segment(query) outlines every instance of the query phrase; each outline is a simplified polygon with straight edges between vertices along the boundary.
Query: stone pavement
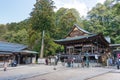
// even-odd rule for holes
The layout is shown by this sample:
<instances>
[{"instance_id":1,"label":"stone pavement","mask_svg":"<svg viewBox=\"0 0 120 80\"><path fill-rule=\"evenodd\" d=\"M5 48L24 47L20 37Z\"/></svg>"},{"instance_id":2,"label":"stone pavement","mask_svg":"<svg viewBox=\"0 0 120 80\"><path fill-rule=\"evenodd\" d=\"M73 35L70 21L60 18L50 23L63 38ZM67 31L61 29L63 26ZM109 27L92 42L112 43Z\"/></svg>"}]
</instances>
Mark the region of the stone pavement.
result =
<instances>
[{"instance_id":1,"label":"stone pavement","mask_svg":"<svg viewBox=\"0 0 120 80\"><path fill-rule=\"evenodd\" d=\"M26 65L14 67L8 67L7 71L3 71L3 68L0 68L0 80L17 80L21 79L35 76L45 74L52 72L57 71L62 69L62 66L57 66L57 68L56 66L57 70L53 70L54 68L54 66L50 66L42 65L34 64L36 65Z\"/></svg>"},{"instance_id":2,"label":"stone pavement","mask_svg":"<svg viewBox=\"0 0 120 80\"><path fill-rule=\"evenodd\" d=\"M90 80L120 80L120 70L116 70L112 71L108 73L103 74L87 79Z\"/></svg>"},{"instance_id":3,"label":"stone pavement","mask_svg":"<svg viewBox=\"0 0 120 80\"><path fill-rule=\"evenodd\" d=\"M90 78L103 74L107 73L111 71L113 71L113 69L103 68L89 67L91 68L69 68L62 70L51 73L46 74L33 77L25 79L23 80L88 80Z\"/></svg>"},{"instance_id":4,"label":"stone pavement","mask_svg":"<svg viewBox=\"0 0 120 80\"><path fill-rule=\"evenodd\" d=\"M65 67L60 64L55 67L56 66L49 66L36 64L34 65L26 65L14 67L9 67L7 71L3 71L3 68L0 68L0 80L83 80L87 79L86 80L102 74L108 73L109 72L114 71L117 69L105 68L99 67L81 68L82 67L78 68L69 68ZM56 70L53 69L56 68Z\"/></svg>"}]
</instances>

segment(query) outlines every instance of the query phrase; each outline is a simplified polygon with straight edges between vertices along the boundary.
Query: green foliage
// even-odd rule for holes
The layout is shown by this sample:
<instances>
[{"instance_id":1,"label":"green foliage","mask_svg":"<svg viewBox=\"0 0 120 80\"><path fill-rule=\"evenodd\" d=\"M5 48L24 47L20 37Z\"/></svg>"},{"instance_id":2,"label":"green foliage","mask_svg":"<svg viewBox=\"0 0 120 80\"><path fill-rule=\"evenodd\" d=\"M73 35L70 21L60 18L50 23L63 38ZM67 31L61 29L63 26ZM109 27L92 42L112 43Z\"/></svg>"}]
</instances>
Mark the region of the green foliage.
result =
<instances>
[{"instance_id":1,"label":"green foliage","mask_svg":"<svg viewBox=\"0 0 120 80\"><path fill-rule=\"evenodd\" d=\"M88 24L86 28L88 29L86 30L89 30L95 33L97 33L101 32L106 36L110 36L111 38L112 43L119 43L120 41L120 36L119 38L120 32L120 13L119 15L120 11L120 3L117 3L113 5L114 1L115 0L106 0L104 4L97 4L88 14L89 21L88 20L85 22L89 22L87 24ZM85 23L84 24L85 26Z\"/></svg>"},{"instance_id":2,"label":"green foliage","mask_svg":"<svg viewBox=\"0 0 120 80\"><path fill-rule=\"evenodd\" d=\"M2 27L0 28L1 32L0 30L1 34L2 32L1 36L1 40L6 41L18 43L24 44L28 44L28 33L27 29L29 28L29 20L27 19L18 23L12 23L4 25L2 29Z\"/></svg>"},{"instance_id":3,"label":"green foliage","mask_svg":"<svg viewBox=\"0 0 120 80\"><path fill-rule=\"evenodd\" d=\"M77 24L80 19L78 12L74 9L60 8L56 13L56 27L57 25L56 34L56 38L58 39L63 38L67 35L71 28L76 22Z\"/></svg>"},{"instance_id":4,"label":"green foliage","mask_svg":"<svg viewBox=\"0 0 120 80\"><path fill-rule=\"evenodd\" d=\"M31 13L31 17L32 29L36 30L37 31L41 31L42 32L44 30L50 30L52 26L53 28L54 26L54 13L53 8L54 10L53 1L51 0L38 0L34 6L35 7Z\"/></svg>"},{"instance_id":5,"label":"green foliage","mask_svg":"<svg viewBox=\"0 0 120 80\"><path fill-rule=\"evenodd\" d=\"M24 29L22 28L28 29L30 25L29 26L30 20L29 19L25 19L25 20L18 23L14 23L6 24L6 26L9 31L13 31L17 32L19 30Z\"/></svg>"},{"instance_id":6,"label":"green foliage","mask_svg":"<svg viewBox=\"0 0 120 80\"><path fill-rule=\"evenodd\" d=\"M54 3L52 0L37 0L36 5L35 3L34 8L30 15L31 15L31 17L22 21L18 23L11 23L4 25L1 24L0 27L0 40L18 43L24 44L28 45L30 49L34 50L39 52L41 48L42 31L45 30L45 34L44 41L45 42L44 47L44 56L54 55L56 53L62 52L64 51L64 47L60 45L54 43L54 40L64 38L68 33L74 24L78 24L83 28L88 31L94 33L102 33L106 36L110 36L112 43L120 43L120 3L115 0L106 0L104 4L102 4L98 3L93 9L88 12L88 14L87 19L83 18L82 19L76 9L61 8L56 12L55 13L53 9L55 8ZM114 3L116 4L113 4Z\"/></svg>"},{"instance_id":7,"label":"green foliage","mask_svg":"<svg viewBox=\"0 0 120 80\"><path fill-rule=\"evenodd\" d=\"M47 36L48 34L53 35L54 30L55 26L55 19L54 14L55 14L53 10L54 9L53 2L52 0L38 0L34 6L35 7L31 13L31 19L30 17L31 23L31 28L30 32L29 36L30 35L29 39L30 43L30 46L35 43L37 39L37 43L38 42L42 39L36 36L36 34L37 36L39 32L41 35L41 33L44 29L45 33L45 39L44 39L45 41L44 46L45 44L45 48L44 53L46 57L47 53L48 55L51 54L55 53L55 52L54 48L50 48L52 47L53 44L54 46L52 38L49 37L51 36ZM46 43L46 41L48 42L50 43ZM36 49L38 48L33 48ZM39 36L41 36L40 34ZM37 47L39 47L38 45ZM40 45L41 47L41 44Z\"/></svg>"},{"instance_id":8,"label":"green foliage","mask_svg":"<svg viewBox=\"0 0 120 80\"><path fill-rule=\"evenodd\" d=\"M2 35L4 35L4 32L5 34L8 30L6 26L7 25L4 25L0 24L0 36L0 40L4 40L2 38L1 39Z\"/></svg>"},{"instance_id":9,"label":"green foliage","mask_svg":"<svg viewBox=\"0 0 120 80\"><path fill-rule=\"evenodd\" d=\"M28 29L28 33L29 37L28 35L29 48L32 49L36 46L41 38L41 33L36 32L36 31L31 29L31 28ZM39 46L38 45L38 47L39 47Z\"/></svg>"},{"instance_id":10,"label":"green foliage","mask_svg":"<svg viewBox=\"0 0 120 80\"><path fill-rule=\"evenodd\" d=\"M45 50L45 54L46 52L45 56L51 55L55 55L56 51L55 51L57 48L57 43L56 45L53 41L53 38L52 40L49 34L46 34L45 39L44 37L45 41L45 46L44 44L45 48L44 46Z\"/></svg>"},{"instance_id":11,"label":"green foliage","mask_svg":"<svg viewBox=\"0 0 120 80\"><path fill-rule=\"evenodd\" d=\"M28 35L26 30L24 29L20 30L19 29L17 33L13 31L7 32L5 32L7 33L2 36L2 37L9 42L11 42L23 44L28 44Z\"/></svg>"}]
</instances>

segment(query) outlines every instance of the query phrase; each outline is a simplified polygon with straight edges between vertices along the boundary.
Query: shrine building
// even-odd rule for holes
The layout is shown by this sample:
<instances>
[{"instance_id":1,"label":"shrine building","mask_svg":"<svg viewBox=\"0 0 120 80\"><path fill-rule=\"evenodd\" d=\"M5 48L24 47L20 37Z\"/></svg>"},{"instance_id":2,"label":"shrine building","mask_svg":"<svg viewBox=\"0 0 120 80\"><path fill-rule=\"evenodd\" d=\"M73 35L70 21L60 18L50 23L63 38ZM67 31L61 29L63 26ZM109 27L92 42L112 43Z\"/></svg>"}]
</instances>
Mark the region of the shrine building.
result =
<instances>
[{"instance_id":1,"label":"shrine building","mask_svg":"<svg viewBox=\"0 0 120 80\"><path fill-rule=\"evenodd\" d=\"M107 57L109 54L110 49L109 47L109 43L106 39L102 34L103 33L95 34L91 33L83 29L77 25L75 24L71 30L66 37L62 39L56 40L54 42L63 46L64 46L64 53L61 53L60 55L61 57L65 57L67 58L71 56L71 57L75 57L81 59L83 58L83 60L86 60L86 54L88 57L90 62L95 62L96 60L97 59L99 63L104 62Z\"/></svg>"}]
</instances>

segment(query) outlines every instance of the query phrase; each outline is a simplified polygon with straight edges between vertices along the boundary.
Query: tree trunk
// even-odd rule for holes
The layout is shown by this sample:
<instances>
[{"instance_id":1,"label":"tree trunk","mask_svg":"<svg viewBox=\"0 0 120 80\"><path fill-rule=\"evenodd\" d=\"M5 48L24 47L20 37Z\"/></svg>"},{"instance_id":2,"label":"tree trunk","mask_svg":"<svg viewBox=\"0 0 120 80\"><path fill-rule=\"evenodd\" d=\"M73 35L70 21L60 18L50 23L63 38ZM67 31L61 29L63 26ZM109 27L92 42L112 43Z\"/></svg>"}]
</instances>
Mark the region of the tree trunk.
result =
<instances>
[{"instance_id":1,"label":"tree trunk","mask_svg":"<svg viewBox=\"0 0 120 80\"><path fill-rule=\"evenodd\" d=\"M40 58L43 58L44 52L44 31L43 29L42 36L42 41L40 54Z\"/></svg>"}]
</instances>

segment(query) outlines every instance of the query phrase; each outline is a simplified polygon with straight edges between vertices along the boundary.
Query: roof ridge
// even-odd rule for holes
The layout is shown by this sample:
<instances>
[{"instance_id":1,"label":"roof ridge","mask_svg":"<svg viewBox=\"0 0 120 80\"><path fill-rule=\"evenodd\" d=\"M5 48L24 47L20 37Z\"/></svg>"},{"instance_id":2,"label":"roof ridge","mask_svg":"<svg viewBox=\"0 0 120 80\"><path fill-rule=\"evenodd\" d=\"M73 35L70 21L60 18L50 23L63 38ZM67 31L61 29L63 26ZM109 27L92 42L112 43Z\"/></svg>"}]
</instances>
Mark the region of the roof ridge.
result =
<instances>
[{"instance_id":1,"label":"roof ridge","mask_svg":"<svg viewBox=\"0 0 120 80\"><path fill-rule=\"evenodd\" d=\"M0 41L0 43L11 44L12 45L16 45L27 46L27 45L16 43L7 42L3 41Z\"/></svg>"},{"instance_id":2,"label":"roof ridge","mask_svg":"<svg viewBox=\"0 0 120 80\"><path fill-rule=\"evenodd\" d=\"M94 34L92 33L91 33L85 30L76 24L73 25L75 26L80 30L88 34Z\"/></svg>"}]
</instances>

